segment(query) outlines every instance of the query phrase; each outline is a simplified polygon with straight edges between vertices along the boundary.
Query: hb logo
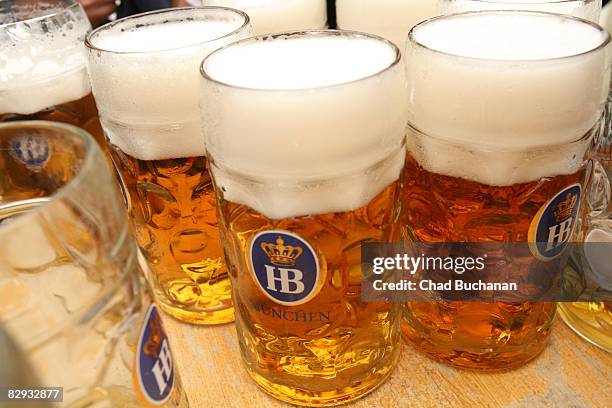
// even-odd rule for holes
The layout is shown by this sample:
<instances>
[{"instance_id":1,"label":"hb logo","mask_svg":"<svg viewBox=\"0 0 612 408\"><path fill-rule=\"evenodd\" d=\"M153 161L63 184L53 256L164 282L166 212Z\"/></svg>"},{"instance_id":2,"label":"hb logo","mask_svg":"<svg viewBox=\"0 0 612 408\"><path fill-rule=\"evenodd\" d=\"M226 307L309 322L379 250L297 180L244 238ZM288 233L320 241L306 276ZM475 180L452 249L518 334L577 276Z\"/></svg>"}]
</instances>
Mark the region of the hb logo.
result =
<instances>
[{"instance_id":1,"label":"hb logo","mask_svg":"<svg viewBox=\"0 0 612 408\"><path fill-rule=\"evenodd\" d=\"M298 305L306 302L314 296L319 286L320 273L318 261L314 250L307 242L297 235L286 231L265 231L257 234L252 240L250 249L251 267L255 280L263 292L272 300L277 303L290 306Z\"/></svg>"},{"instance_id":2,"label":"hb logo","mask_svg":"<svg viewBox=\"0 0 612 408\"><path fill-rule=\"evenodd\" d=\"M560 192L550 200L539 210L531 224L529 231L529 240L532 253L538 258L544 260L552 259L559 255L567 245L572 235L576 221L580 202L581 188L580 184L576 184L566 188Z\"/></svg>"},{"instance_id":3,"label":"hb logo","mask_svg":"<svg viewBox=\"0 0 612 408\"><path fill-rule=\"evenodd\" d=\"M153 303L149 308L145 317L145 323L139 339L136 360L136 367L138 383L137 385L147 402L154 405L160 405L166 402L170 396L174 383L174 373L172 356L169 347L167 337L163 329L162 323L156 306Z\"/></svg>"},{"instance_id":4,"label":"hb logo","mask_svg":"<svg viewBox=\"0 0 612 408\"><path fill-rule=\"evenodd\" d=\"M32 171L40 170L47 162L50 156L50 148L46 139L32 135L16 137L10 141L10 148L9 153L16 159L22 162L26 167Z\"/></svg>"}]
</instances>

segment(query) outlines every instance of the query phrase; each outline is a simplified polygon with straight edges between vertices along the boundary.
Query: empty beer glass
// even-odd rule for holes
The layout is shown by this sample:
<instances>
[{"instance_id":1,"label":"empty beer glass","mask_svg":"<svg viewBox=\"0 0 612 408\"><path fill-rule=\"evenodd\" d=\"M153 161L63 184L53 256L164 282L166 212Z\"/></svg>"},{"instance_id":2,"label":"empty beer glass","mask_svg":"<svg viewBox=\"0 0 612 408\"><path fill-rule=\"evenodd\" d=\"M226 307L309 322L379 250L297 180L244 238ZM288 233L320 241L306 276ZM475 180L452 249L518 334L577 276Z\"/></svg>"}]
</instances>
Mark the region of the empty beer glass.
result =
<instances>
[{"instance_id":1,"label":"empty beer glass","mask_svg":"<svg viewBox=\"0 0 612 408\"><path fill-rule=\"evenodd\" d=\"M13 122L0 125L0 323L25 354L38 385L63 388L63 406L78 407L95 406L136 407L148 404L175 408L188 406L178 374L173 368L172 357L159 313L140 284L134 241L128 230L125 210L102 152L92 138L79 128L52 122Z\"/></svg>"}]
</instances>

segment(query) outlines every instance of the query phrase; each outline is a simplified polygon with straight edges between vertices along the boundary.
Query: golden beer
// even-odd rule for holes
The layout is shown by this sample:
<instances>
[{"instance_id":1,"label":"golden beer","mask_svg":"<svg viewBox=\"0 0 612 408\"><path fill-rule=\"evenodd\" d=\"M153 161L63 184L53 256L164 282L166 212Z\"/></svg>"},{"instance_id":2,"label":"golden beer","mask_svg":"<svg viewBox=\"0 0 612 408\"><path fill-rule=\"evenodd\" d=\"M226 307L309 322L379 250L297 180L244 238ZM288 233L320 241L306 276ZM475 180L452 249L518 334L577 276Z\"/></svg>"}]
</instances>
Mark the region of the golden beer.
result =
<instances>
[{"instance_id":1,"label":"golden beer","mask_svg":"<svg viewBox=\"0 0 612 408\"><path fill-rule=\"evenodd\" d=\"M406 54L410 112L407 165L403 198L403 238L418 242L503 243L529 243L530 254L513 260L511 278L516 281L553 278L533 274L535 260L550 261L564 251L579 223L579 207L586 198L591 143L601 129L599 125L609 85L609 35L596 25L572 17L534 12L497 11L457 14L435 18L416 26L411 32ZM544 349L557 305L549 302L482 303L466 300L462 301L410 302L405 305L402 326L403 334L409 342L432 358L463 368L483 370L502 370L519 366L536 357ZM508 279L499 265L500 278Z\"/></svg>"},{"instance_id":2,"label":"golden beer","mask_svg":"<svg viewBox=\"0 0 612 408\"><path fill-rule=\"evenodd\" d=\"M599 208L595 205L588 206L592 214L602 210L597 217L590 218L585 224L584 242L573 251L569 263L564 270L569 287L580 295L580 302L561 302L558 309L561 317L576 333L591 343L607 351L612 353L612 298L610 288L610 280L612 276L610 272L610 250L612 242L612 224L610 196L610 191L608 181L612 172L609 151L602 150L595 153L603 156L601 172L595 171L593 177L593 191L597 191L597 187L605 187L600 190L602 201L593 200L588 204L601 204ZM610 139L608 133L607 147L609 148Z\"/></svg>"},{"instance_id":3,"label":"golden beer","mask_svg":"<svg viewBox=\"0 0 612 408\"><path fill-rule=\"evenodd\" d=\"M584 302L562 303L559 306L559 313L565 322L577 333L586 340L600 347L609 352L612 352L612 302L605 301L599 302Z\"/></svg>"},{"instance_id":4,"label":"golden beer","mask_svg":"<svg viewBox=\"0 0 612 408\"><path fill-rule=\"evenodd\" d=\"M243 357L250 375L260 387L277 398L298 404L319 405L347 401L371 391L388 376L395 365L399 352L399 332L396 327L397 305L386 303L361 303L361 243L366 242L388 242L394 227L391 210L398 200L399 184L396 180L366 206L354 211L307 216L279 220L271 219L249 207L220 199L220 208L224 222L232 231L225 234L227 250L230 255L230 271L233 283L238 333L241 342ZM268 230L292 231L314 246L321 259L321 289L313 300L302 306L283 306L270 301L248 273L248 246L258 232Z\"/></svg>"},{"instance_id":5,"label":"golden beer","mask_svg":"<svg viewBox=\"0 0 612 408\"><path fill-rule=\"evenodd\" d=\"M217 223L215 196L205 157L145 161L132 158L111 144L111 156L121 176L121 182L127 192L129 214L134 223L134 230L138 244L151 266L153 273L149 277L154 288L162 288L163 292L158 295L168 299L172 305L176 304L195 309L209 310L215 312L205 321L209 323L222 322L233 317L230 282L222 251ZM174 308L171 314L186 320L194 320L190 313Z\"/></svg>"},{"instance_id":6,"label":"golden beer","mask_svg":"<svg viewBox=\"0 0 612 408\"><path fill-rule=\"evenodd\" d=\"M203 62L202 113L210 166L218 199L221 233L230 270L241 353L249 374L262 389L274 397L298 405L325 406L354 400L372 391L389 376L399 357L399 304L361 302L361 244L369 242L389 242L394 239L399 200L400 176L405 158L404 143L406 119L405 96L399 50L392 43L366 34L337 31L307 31L256 37L234 43L209 55Z\"/></svg>"},{"instance_id":7,"label":"golden beer","mask_svg":"<svg viewBox=\"0 0 612 408\"><path fill-rule=\"evenodd\" d=\"M46 120L62 122L81 127L93 135L102 148L106 148L95 104L92 96L85 65L85 49L83 43L86 34L91 28L89 21L78 1L51 0L40 3L15 2L7 9L3 8L0 12L0 42L7 46L0 51L0 122L19 120Z\"/></svg>"},{"instance_id":8,"label":"golden beer","mask_svg":"<svg viewBox=\"0 0 612 408\"><path fill-rule=\"evenodd\" d=\"M156 299L164 311L183 321L201 324L217 324L231 322L234 317L231 298L231 288L219 237L214 193L206 162L206 144L201 132L199 109L199 62L213 50L250 33L249 18L240 11L217 7L163 10L129 17L94 30L87 38L89 71L96 100L112 159L125 194L130 220L140 248L148 262L149 270L147 275Z\"/></svg>"}]
</instances>

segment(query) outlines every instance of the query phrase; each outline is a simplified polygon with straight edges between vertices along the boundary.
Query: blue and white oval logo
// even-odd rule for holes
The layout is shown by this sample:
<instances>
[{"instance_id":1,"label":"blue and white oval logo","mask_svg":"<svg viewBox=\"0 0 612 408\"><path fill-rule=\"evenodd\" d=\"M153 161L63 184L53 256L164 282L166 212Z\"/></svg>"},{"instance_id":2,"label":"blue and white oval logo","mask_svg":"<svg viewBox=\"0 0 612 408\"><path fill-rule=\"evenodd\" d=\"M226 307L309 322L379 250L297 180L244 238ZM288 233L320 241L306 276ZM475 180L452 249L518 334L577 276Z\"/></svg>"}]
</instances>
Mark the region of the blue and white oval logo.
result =
<instances>
[{"instance_id":1,"label":"blue and white oval logo","mask_svg":"<svg viewBox=\"0 0 612 408\"><path fill-rule=\"evenodd\" d=\"M550 260L560 255L567 245L572 236L580 204L581 194L581 186L577 183L564 189L543 205L535 216L530 226L528 237L531 251L535 257L541 260Z\"/></svg>"},{"instance_id":2,"label":"blue and white oval logo","mask_svg":"<svg viewBox=\"0 0 612 408\"><path fill-rule=\"evenodd\" d=\"M139 338L136 359L136 371L139 388L147 402L153 405L162 405L168 400L173 389L174 383L174 376L173 361L168 342L157 307L152 303L145 316L144 324Z\"/></svg>"},{"instance_id":3,"label":"blue and white oval logo","mask_svg":"<svg viewBox=\"0 0 612 408\"><path fill-rule=\"evenodd\" d=\"M35 171L40 169L45 166L50 156L50 148L46 139L33 135L16 137L10 141L10 155L21 162L29 169Z\"/></svg>"},{"instance_id":4,"label":"blue and white oval logo","mask_svg":"<svg viewBox=\"0 0 612 408\"><path fill-rule=\"evenodd\" d=\"M319 288L320 271L317 256L312 247L303 239L297 235L287 231L277 230L259 232L251 241L250 252L251 267L255 280L266 296L275 302L283 305L292 306L303 304L315 296Z\"/></svg>"}]
</instances>

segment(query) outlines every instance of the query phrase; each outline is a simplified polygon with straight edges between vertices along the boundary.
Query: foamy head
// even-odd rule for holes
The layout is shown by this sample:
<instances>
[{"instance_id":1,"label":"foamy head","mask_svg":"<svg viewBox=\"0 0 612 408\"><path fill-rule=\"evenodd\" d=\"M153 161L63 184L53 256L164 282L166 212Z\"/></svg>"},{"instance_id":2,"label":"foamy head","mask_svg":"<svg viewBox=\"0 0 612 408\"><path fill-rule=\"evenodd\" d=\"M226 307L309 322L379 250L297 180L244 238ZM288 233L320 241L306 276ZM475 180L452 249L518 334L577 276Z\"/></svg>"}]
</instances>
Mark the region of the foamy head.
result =
<instances>
[{"instance_id":1,"label":"foamy head","mask_svg":"<svg viewBox=\"0 0 612 408\"><path fill-rule=\"evenodd\" d=\"M0 8L0 87L0 113L31 114L51 106L79 99L91 92L85 66L85 52L83 41L91 26L81 6L77 2L67 7L65 1L46 1L11 5L10 9Z\"/></svg>"},{"instance_id":2,"label":"foamy head","mask_svg":"<svg viewBox=\"0 0 612 408\"><path fill-rule=\"evenodd\" d=\"M439 14L442 15L472 11L501 10L516 10L548 12L569 15L586 19L597 23L602 9L602 0L440 0L438 4L439 10Z\"/></svg>"},{"instance_id":3,"label":"foamy head","mask_svg":"<svg viewBox=\"0 0 612 408\"><path fill-rule=\"evenodd\" d=\"M333 31L313 31L250 39L233 44L212 54L203 62L202 115L208 152L213 160L213 175L226 200L246 205L271 218L281 218L358 209L365 205L386 187L398 178L403 162L402 146L405 135L406 115L406 99L404 77L399 61L399 51L391 43L363 34Z\"/></svg>"},{"instance_id":4,"label":"foamy head","mask_svg":"<svg viewBox=\"0 0 612 408\"><path fill-rule=\"evenodd\" d=\"M231 7L242 10L248 14L251 19L252 26L255 34L262 34L292 30L321 29L327 27L327 5L326 0L199 0L196 2L207 6L212 5Z\"/></svg>"},{"instance_id":5,"label":"foamy head","mask_svg":"<svg viewBox=\"0 0 612 408\"><path fill-rule=\"evenodd\" d=\"M436 15L438 0L336 0L337 23L339 28L366 32L379 35L392 41L403 50L405 46L408 33L413 26Z\"/></svg>"},{"instance_id":6,"label":"foamy head","mask_svg":"<svg viewBox=\"0 0 612 408\"><path fill-rule=\"evenodd\" d=\"M100 115L101 122L110 141L124 152L140 160L153 160L200 156L205 155L205 142L201 135L199 107L199 66L204 57L214 50L232 41L249 36L251 32L247 15L236 10L214 7L198 8L172 9L130 17L107 25L91 33L88 37L88 65L94 94Z\"/></svg>"},{"instance_id":7,"label":"foamy head","mask_svg":"<svg viewBox=\"0 0 612 408\"><path fill-rule=\"evenodd\" d=\"M597 26L569 17L544 13L498 11L460 14L430 20L414 28L406 51L410 123L426 135L464 147L445 150L438 142L429 146L427 137L408 136L409 151L427 170L493 185L505 185L536 180L542 177L573 173L582 163L583 155L579 152L567 152L565 148L551 156L550 151L526 167L524 158L537 147L559 146L579 139L595 126L600 117L608 91L610 74L609 36Z\"/></svg>"}]
</instances>

